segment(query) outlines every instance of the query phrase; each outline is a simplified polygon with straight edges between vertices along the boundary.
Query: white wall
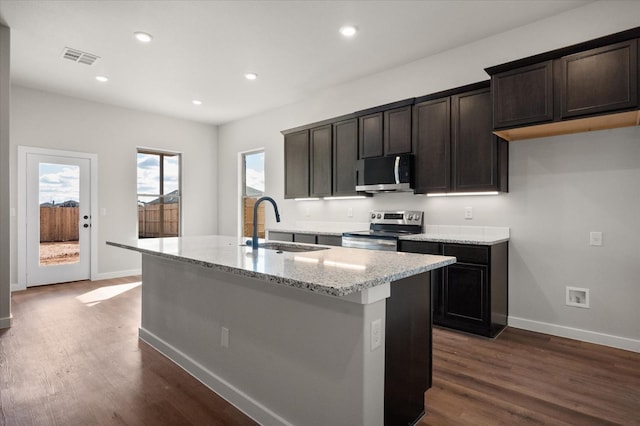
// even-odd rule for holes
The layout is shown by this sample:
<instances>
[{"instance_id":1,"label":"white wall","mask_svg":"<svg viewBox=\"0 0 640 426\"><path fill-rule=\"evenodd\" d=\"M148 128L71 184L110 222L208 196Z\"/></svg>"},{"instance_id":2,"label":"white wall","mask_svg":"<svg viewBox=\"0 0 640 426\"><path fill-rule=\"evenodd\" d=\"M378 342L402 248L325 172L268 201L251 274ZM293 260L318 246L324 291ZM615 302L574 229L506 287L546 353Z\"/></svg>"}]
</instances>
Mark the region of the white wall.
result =
<instances>
[{"instance_id":1,"label":"white wall","mask_svg":"<svg viewBox=\"0 0 640 426\"><path fill-rule=\"evenodd\" d=\"M17 208L17 157L17 145L93 153L98 154L98 209L106 208L107 215L98 217L99 234L98 251L98 278L104 278L122 275L140 270L140 258L138 254L106 245L105 240L128 241L137 238L136 147L143 147L182 152L182 191L183 235L217 233L216 179L217 149L217 129L213 126L87 101L13 85L11 112L11 206ZM12 217L11 228L12 238L11 283L17 283L17 217Z\"/></svg>"},{"instance_id":2,"label":"white wall","mask_svg":"<svg viewBox=\"0 0 640 426\"><path fill-rule=\"evenodd\" d=\"M424 210L428 224L460 224L482 226L507 226L511 228L509 272L510 284L510 324L521 327L629 348L640 352L640 287L637 283L640 270L640 251L637 244L640 227L632 212L640 211L640 135L638 127L510 143L510 194L497 196L436 199L404 194L382 194L366 200L297 202L283 199L284 161L282 130L398 100L427 94L487 79L484 68L631 28L640 26L640 2L600 1L566 13L322 92L302 102L221 126L219 130L219 229L222 234L234 235L237 228L237 152L264 146L266 154L266 193L277 200L284 226L294 227L302 221L364 222L370 208L400 208ZM564 293L566 285L590 288L591 309L564 306ZM588 231L603 231L604 247L588 247ZM474 219L468 222L462 218L465 205L474 207ZM274 225L274 215L266 211L267 228ZM348 208L353 208L354 217L347 217Z\"/></svg>"},{"instance_id":3,"label":"white wall","mask_svg":"<svg viewBox=\"0 0 640 426\"><path fill-rule=\"evenodd\" d=\"M10 273L10 204L9 200L10 188L10 135L9 131L10 103L10 29L0 24L0 329L11 326Z\"/></svg>"}]
</instances>

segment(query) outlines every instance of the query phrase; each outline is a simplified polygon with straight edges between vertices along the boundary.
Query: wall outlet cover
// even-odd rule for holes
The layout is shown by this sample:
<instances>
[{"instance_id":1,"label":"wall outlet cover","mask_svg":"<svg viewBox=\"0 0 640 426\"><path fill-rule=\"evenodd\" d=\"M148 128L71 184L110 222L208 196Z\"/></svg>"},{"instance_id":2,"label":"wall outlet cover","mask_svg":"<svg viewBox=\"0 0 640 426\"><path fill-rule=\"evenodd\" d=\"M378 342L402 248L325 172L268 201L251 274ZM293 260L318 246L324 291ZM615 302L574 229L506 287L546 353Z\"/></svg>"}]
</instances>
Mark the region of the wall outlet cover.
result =
<instances>
[{"instance_id":1,"label":"wall outlet cover","mask_svg":"<svg viewBox=\"0 0 640 426\"><path fill-rule=\"evenodd\" d=\"M590 308L590 304L589 289L583 288L572 287L566 286L566 299L565 301L566 305L571 306L583 308Z\"/></svg>"}]
</instances>

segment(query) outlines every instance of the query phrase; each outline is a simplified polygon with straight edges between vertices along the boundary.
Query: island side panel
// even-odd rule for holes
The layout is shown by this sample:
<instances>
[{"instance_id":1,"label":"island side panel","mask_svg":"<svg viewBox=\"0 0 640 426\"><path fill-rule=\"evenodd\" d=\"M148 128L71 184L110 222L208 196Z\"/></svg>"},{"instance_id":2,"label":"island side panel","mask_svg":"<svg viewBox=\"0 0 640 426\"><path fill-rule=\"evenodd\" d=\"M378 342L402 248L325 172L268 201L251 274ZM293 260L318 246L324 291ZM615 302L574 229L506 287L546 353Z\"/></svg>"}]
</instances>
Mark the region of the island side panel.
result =
<instances>
[{"instance_id":1,"label":"island side panel","mask_svg":"<svg viewBox=\"0 0 640 426\"><path fill-rule=\"evenodd\" d=\"M219 394L260 423L267 425L290 424L301 425L338 424L361 425L382 425L384 417L384 326L382 346L372 351L370 341L370 323L377 318L385 325L385 299L369 304L359 304L238 275L215 271L204 267L143 254L142 317L140 337L173 360ZM221 347L221 327L229 328L229 347Z\"/></svg>"},{"instance_id":2,"label":"island side panel","mask_svg":"<svg viewBox=\"0 0 640 426\"><path fill-rule=\"evenodd\" d=\"M402 279L391 283L391 295L386 304L386 353L385 376L385 425L400 425L415 424L425 413L425 392L431 387L432 377L432 337L430 272L421 274Z\"/></svg>"}]
</instances>

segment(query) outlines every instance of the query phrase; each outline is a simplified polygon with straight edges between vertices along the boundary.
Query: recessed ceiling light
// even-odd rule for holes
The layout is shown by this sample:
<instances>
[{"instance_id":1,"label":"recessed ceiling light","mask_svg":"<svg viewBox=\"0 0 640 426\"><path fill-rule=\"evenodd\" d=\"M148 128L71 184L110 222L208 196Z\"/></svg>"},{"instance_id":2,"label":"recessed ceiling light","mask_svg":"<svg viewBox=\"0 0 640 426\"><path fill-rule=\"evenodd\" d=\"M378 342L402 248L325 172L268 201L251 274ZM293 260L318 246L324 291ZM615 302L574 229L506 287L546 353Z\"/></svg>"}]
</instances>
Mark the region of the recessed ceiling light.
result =
<instances>
[{"instance_id":1,"label":"recessed ceiling light","mask_svg":"<svg viewBox=\"0 0 640 426\"><path fill-rule=\"evenodd\" d=\"M192 104L197 105L197 106L202 105L203 102L201 100L195 99L193 101L192 99Z\"/></svg>"},{"instance_id":2,"label":"recessed ceiling light","mask_svg":"<svg viewBox=\"0 0 640 426\"><path fill-rule=\"evenodd\" d=\"M347 25L340 28L339 32L345 37L352 37L357 33L357 29L356 27L351 25Z\"/></svg>"},{"instance_id":3,"label":"recessed ceiling light","mask_svg":"<svg viewBox=\"0 0 640 426\"><path fill-rule=\"evenodd\" d=\"M96 80L103 83L108 81L109 80L108 77L101 75L99 75L95 77Z\"/></svg>"},{"instance_id":4,"label":"recessed ceiling light","mask_svg":"<svg viewBox=\"0 0 640 426\"><path fill-rule=\"evenodd\" d=\"M143 43L147 43L151 42L153 37L149 34L144 32L137 31L139 32L134 32L134 35L137 40Z\"/></svg>"},{"instance_id":5,"label":"recessed ceiling light","mask_svg":"<svg viewBox=\"0 0 640 426\"><path fill-rule=\"evenodd\" d=\"M256 80L258 76L256 73L247 73L244 75L246 79L251 80Z\"/></svg>"}]
</instances>

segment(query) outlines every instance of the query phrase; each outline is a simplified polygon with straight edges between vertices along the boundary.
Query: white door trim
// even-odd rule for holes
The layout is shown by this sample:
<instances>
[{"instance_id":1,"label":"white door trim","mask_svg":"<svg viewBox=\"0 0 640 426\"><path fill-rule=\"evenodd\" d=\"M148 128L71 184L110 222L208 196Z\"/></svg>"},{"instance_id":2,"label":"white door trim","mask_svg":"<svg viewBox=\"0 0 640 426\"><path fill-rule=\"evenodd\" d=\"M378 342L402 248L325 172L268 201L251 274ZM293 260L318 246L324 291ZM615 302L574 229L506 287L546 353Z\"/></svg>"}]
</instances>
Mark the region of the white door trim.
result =
<instances>
[{"instance_id":1,"label":"white door trim","mask_svg":"<svg viewBox=\"0 0 640 426\"><path fill-rule=\"evenodd\" d=\"M90 160L91 214L91 248L90 271L91 280L97 279L98 271L98 231L99 227L98 204L98 158L97 154L22 146L17 146L18 158L18 189L17 193L18 205L17 220L18 242L18 284L11 290L26 290L27 252L27 226L26 222L27 200L27 183L26 168L28 154L51 155L86 159Z\"/></svg>"}]
</instances>

